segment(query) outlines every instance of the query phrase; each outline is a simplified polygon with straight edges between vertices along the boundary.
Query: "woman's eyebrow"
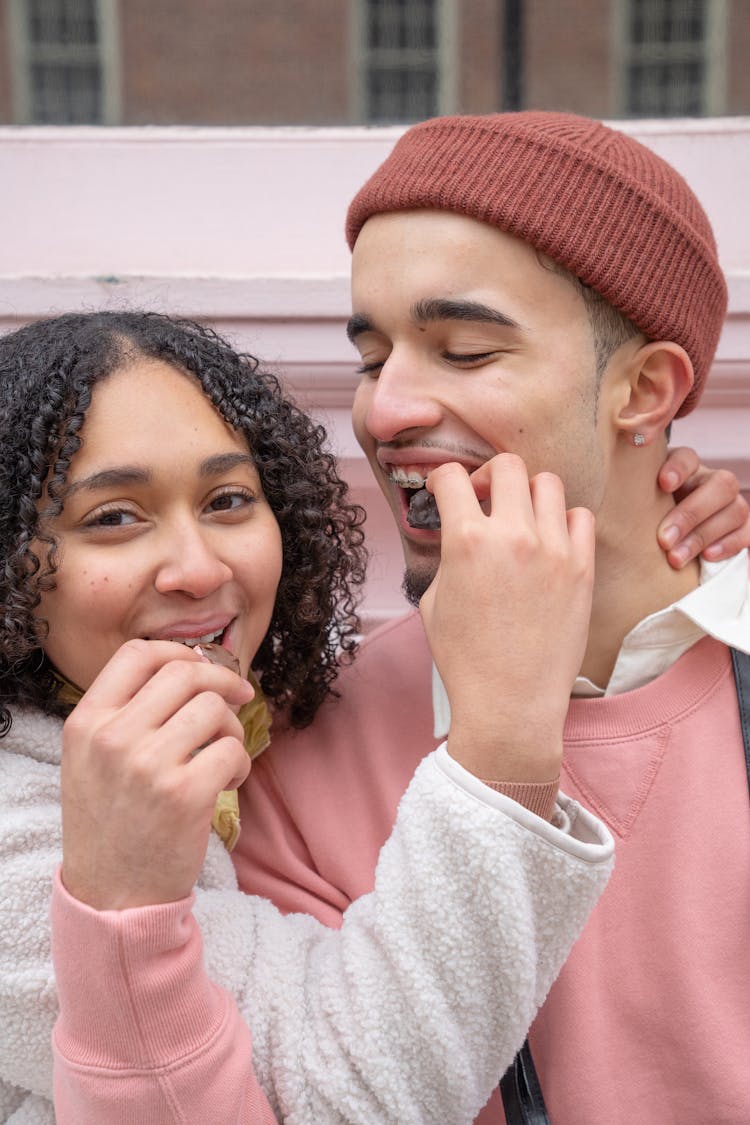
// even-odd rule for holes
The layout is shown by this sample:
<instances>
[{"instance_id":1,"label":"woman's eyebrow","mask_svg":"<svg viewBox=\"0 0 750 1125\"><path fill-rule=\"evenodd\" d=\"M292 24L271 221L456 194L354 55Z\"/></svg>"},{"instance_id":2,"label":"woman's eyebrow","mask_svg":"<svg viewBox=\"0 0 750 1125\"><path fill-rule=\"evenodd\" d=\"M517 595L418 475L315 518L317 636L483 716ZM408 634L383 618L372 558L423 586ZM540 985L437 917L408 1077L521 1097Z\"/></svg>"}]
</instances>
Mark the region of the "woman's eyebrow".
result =
<instances>
[{"instance_id":1,"label":"woman's eyebrow","mask_svg":"<svg viewBox=\"0 0 750 1125\"><path fill-rule=\"evenodd\" d=\"M64 490L66 497L70 496L82 491L89 491L138 483L147 483L151 478L151 473L143 468L134 466L122 466L102 470L68 484Z\"/></svg>"},{"instance_id":2,"label":"woman's eyebrow","mask_svg":"<svg viewBox=\"0 0 750 1125\"><path fill-rule=\"evenodd\" d=\"M248 454L237 451L213 455L201 462L198 472L201 477L215 476L230 471L239 465L247 465L255 472L257 467L252 457Z\"/></svg>"},{"instance_id":3,"label":"woman's eyebrow","mask_svg":"<svg viewBox=\"0 0 750 1125\"><path fill-rule=\"evenodd\" d=\"M149 483L153 475L150 470L139 466L119 466L101 470L71 483L65 489L66 498L82 491L93 491L110 488ZM217 454L203 460L198 467L198 472L201 477L215 476L230 471L238 465L247 465L255 470L255 461L247 454L238 451Z\"/></svg>"}]
</instances>

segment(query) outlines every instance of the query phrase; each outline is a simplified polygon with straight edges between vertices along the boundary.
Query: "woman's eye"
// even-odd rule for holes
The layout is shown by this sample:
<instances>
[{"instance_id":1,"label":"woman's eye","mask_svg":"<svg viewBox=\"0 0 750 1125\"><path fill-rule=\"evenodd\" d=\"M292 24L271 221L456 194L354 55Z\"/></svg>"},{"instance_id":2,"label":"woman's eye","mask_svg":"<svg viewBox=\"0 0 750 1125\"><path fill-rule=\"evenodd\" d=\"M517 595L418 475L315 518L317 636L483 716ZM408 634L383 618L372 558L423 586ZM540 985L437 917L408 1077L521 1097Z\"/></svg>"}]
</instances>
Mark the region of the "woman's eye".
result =
<instances>
[{"instance_id":1,"label":"woman's eye","mask_svg":"<svg viewBox=\"0 0 750 1125\"><path fill-rule=\"evenodd\" d=\"M136 522L137 518L135 514L129 511L121 509L105 509L93 513L85 522L85 526L89 528L105 527L121 527L130 525Z\"/></svg>"},{"instance_id":2,"label":"woman's eye","mask_svg":"<svg viewBox=\"0 0 750 1125\"><path fill-rule=\"evenodd\" d=\"M255 503L256 499L255 495L249 492L241 491L236 491L232 492L224 492L212 498L208 505L209 509L216 512L237 511Z\"/></svg>"}]
</instances>

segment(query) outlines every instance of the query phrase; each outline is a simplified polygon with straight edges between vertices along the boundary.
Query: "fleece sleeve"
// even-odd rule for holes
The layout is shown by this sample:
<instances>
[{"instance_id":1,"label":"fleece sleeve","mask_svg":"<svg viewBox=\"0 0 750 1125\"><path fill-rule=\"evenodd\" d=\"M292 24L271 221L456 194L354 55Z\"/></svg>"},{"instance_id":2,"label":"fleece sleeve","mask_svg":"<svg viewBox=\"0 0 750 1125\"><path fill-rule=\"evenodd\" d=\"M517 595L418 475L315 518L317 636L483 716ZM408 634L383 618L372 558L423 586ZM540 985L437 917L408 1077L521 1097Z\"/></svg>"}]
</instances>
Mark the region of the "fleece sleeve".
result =
<instances>
[{"instance_id":1,"label":"fleece sleeve","mask_svg":"<svg viewBox=\"0 0 750 1125\"><path fill-rule=\"evenodd\" d=\"M57 1000L50 953L49 904L53 874L61 856L59 769L47 763L29 761L4 751L0 742L0 963L0 1121L38 1125L43 1121L55 1122L52 1112L52 1031L57 1012Z\"/></svg>"},{"instance_id":2,"label":"fleece sleeve","mask_svg":"<svg viewBox=\"0 0 750 1125\"><path fill-rule=\"evenodd\" d=\"M57 885L53 900L53 924L61 1013L55 1032L57 1125L131 1122L265 1122L253 1067L279 1120L300 1125L376 1121L381 1125L472 1121L523 1041L527 1028L608 879L614 844L603 826L570 801L562 813L564 832L472 779L441 750L423 761L402 801L393 834L381 852L374 891L348 907L341 931L332 931L306 915L281 916L270 902L224 890L198 892L195 901L134 911L96 913L76 903ZM85 966L75 957L83 941L87 950Z\"/></svg>"}]
</instances>

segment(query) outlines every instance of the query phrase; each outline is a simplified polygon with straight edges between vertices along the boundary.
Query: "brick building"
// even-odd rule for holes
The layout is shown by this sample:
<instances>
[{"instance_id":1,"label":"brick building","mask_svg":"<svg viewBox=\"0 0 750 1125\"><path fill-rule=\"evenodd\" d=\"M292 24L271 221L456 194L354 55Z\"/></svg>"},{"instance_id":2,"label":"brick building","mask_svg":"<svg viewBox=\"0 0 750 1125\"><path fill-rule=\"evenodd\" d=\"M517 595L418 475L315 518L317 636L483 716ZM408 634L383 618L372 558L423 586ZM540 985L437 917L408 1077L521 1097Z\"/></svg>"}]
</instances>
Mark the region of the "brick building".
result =
<instances>
[{"instance_id":1,"label":"brick building","mask_svg":"<svg viewBox=\"0 0 750 1125\"><path fill-rule=\"evenodd\" d=\"M106 124L303 125L403 122L441 112L477 112L526 107L567 109L607 118L734 115L750 113L750 6L746 0L276 0L271 4L257 0L0 0L0 123L102 123Z\"/></svg>"}]
</instances>

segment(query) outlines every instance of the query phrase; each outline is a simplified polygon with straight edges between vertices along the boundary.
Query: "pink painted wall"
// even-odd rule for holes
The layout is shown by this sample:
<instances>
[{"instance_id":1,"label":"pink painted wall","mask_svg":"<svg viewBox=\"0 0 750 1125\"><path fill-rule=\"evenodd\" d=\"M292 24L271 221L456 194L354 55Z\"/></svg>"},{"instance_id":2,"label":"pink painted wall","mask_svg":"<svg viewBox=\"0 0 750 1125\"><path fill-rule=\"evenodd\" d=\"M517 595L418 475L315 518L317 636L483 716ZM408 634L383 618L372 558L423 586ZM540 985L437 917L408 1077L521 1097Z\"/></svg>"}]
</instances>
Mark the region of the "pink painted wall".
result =
<instances>
[{"instance_id":1,"label":"pink painted wall","mask_svg":"<svg viewBox=\"0 0 750 1125\"><path fill-rule=\"evenodd\" d=\"M34 317L68 309L147 306L206 319L280 371L327 426L357 498L368 507L368 538L373 555L365 609L371 621L400 609L400 553L385 506L373 485L348 423L356 360L342 330L348 311L348 254L342 234L346 204L365 178L387 153L401 129L136 128L0 129L0 331ZM750 496L750 232L746 202L750 173L750 118L619 123L678 167L692 184L712 219L729 284L730 309L711 379L698 411L675 426L674 441L693 443L708 463L732 467Z\"/></svg>"}]
</instances>

